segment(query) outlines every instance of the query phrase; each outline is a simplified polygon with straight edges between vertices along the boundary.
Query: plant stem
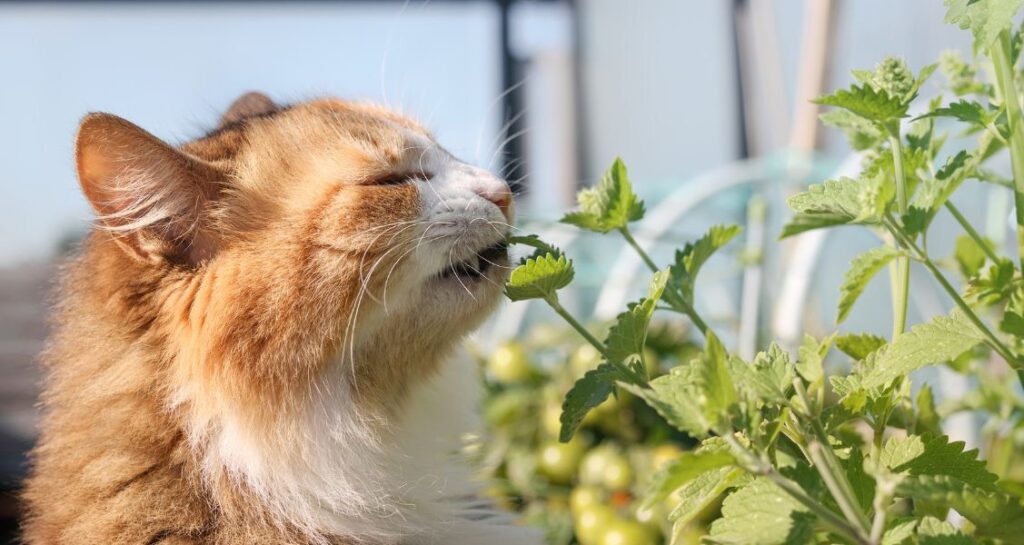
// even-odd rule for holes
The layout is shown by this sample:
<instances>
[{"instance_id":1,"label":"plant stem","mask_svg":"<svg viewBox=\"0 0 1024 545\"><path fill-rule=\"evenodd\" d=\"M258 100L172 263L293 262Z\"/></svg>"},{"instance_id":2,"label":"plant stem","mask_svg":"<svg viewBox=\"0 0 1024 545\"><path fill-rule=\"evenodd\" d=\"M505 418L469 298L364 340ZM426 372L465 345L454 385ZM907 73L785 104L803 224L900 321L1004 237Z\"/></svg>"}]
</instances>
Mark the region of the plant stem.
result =
<instances>
[{"instance_id":1,"label":"plant stem","mask_svg":"<svg viewBox=\"0 0 1024 545\"><path fill-rule=\"evenodd\" d=\"M616 367L629 376L635 384L642 385L647 384L647 376L639 374L629 367L621 362L613 360L609 355L606 346L595 337L566 310L559 302L556 294L543 298L552 308L559 315L594 347L599 351L608 363Z\"/></svg>"},{"instance_id":2,"label":"plant stem","mask_svg":"<svg viewBox=\"0 0 1024 545\"><path fill-rule=\"evenodd\" d=\"M884 223L894 237L902 241L904 245L914 253L915 258L927 268L955 303L987 340L989 345L1013 368L1018 370L1024 368L1013 353L991 330L977 315L974 311L962 298L957 291L949 282L930 258L889 219Z\"/></svg>"},{"instance_id":3,"label":"plant stem","mask_svg":"<svg viewBox=\"0 0 1024 545\"><path fill-rule=\"evenodd\" d=\"M1008 144L1014 181L1014 196L1016 213L1018 252L1021 268L1024 269L1024 119L1022 119L1020 102L1015 83L1015 70L1010 59L1011 44L1009 30L1002 30L990 48L989 53L994 66L998 89L1006 109L1009 132Z\"/></svg>"},{"instance_id":4,"label":"plant stem","mask_svg":"<svg viewBox=\"0 0 1024 545\"><path fill-rule=\"evenodd\" d=\"M777 470L739 442L731 433L720 434L738 456L738 461L745 470L756 475L762 475L770 480L791 497L817 516L831 530L860 545L871 545L868 536L855 525L841 517L807 494L797 483L777 472Z\"/></svg>"},{"instance_id":5,"label":"plant stem","mask_svg":"<svg viewBox=\"0 0 1024 545\"><path fill-rule=\"evenodd\" d=\"M905 331L909 288L909 257L900 255L896 259L896 274L893 280L894 284L894 309L892 339ZM899 123L897 120L890 129L889 141L893 159L898 210L901 216L907 213L908 203L908 197L903 162Z\"/></svg>"},{"instance_id":6,"label":"plant stem","mask_svg":"<svg viewBox=\"0 0 1024 545\"><path fill-rule=\"evenodd\" d=\"M607 358L607 351L606 347L569 313L559 302L556 295L552 294L551 296L545 297L545 301L551 306L554 311L558 314L571 326L575 329L595 348L604 356Z\"/></svg>"},{"instance_id":7,"label":"plant stem","mask_svg":"<svg viewBox=\"0 0 1024 545\"><path fill-rule=\"evenodd\" d=\"M891 501L895 490L894 483L888 478L877 479L876 491L872 506L874 510L874 516L870 533L870 540L872 544L880 544L884 535L887 518L887 510Z\"/></svg>"},{"instance_id":8,"label":"plant stem","mask_svg":"<svg viewBox=\"0 0 1024 545\"><path fill-rule=\"evenodd\" d=\"M672 309L689 317L692 322L700 331L702 335L706 336L709 327L692 306L686 303L680 295L674 292L669 292L668 296L664 297L665 301L669 303ZM637 253L651 271L655 273L659 272L658 266L635 240L627 226L618 229L626 241Z\"/></svg>"},{"instance_id":9,"label":"plant stem","mask_svg":"<svg viewBox=\"0 0 1024 545\"><path fill-rule=\"evenodd\" d=\"M866 533L869 525L867 517L859 507L859 503L843 467L828 442L828 436L815 413L815 408L812 404L800 378L796 378L793 382L796 393L811 414L803 415L810 423L815 438L808 442L806 453L825 483L831 494L848 520L856 525Z\"/></svg>"},{"instance_id":10,"label":"plant stem","mask_svg":"<svg viewBox=\"0 0 1024 545\"><path fill-rule=\"evenodd\" d=\"M946 199L945 206L972 239L977 243L989 260L995 263L999 260L990 245L975 229L960 212L950 200Z\"/></svg>"}]
</instances>

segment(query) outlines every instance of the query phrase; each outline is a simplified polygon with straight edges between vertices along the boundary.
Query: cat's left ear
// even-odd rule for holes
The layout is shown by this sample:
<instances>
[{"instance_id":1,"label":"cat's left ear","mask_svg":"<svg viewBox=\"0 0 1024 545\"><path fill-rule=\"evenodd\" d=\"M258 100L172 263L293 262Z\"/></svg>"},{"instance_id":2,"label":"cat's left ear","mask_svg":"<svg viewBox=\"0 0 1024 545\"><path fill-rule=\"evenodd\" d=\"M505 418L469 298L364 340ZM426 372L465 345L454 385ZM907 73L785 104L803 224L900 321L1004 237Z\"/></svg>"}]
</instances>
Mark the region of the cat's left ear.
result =
<instances>
[{"instance_id":1,"label":"cat's left ear","mask_svg":"<svg viewBox=\"0 0 1024 545\"><path fill-rule=\"evenodd\" d=\"M194 266L216 253L218 238L209 221L211 205L217 198L227 176L213 164L174 148L141 128L117 116L95 112L83 118L76 141L76 165L79 181L84 194L99 217L100 222L130 254L140 259L152 262L164 261Z\"/></svg>"}]
</instances>

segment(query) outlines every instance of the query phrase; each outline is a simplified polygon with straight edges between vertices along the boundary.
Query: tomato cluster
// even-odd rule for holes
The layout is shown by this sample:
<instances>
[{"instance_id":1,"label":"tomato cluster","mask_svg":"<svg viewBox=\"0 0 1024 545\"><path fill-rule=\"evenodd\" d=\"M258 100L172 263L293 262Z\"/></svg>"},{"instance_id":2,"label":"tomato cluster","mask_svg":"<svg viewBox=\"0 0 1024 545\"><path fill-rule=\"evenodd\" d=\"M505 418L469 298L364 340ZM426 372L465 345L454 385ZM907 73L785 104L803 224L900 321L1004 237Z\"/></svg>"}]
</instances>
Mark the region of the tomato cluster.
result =
<instances>
[{"instance_id":1,"label":"tomato cluster","mask_svg":"<svg viewBox=\"0 0 1024 545\"><path fill-rule=\"evenodd\" d=\"M484 404L487 433L472 447L492 481L491 493L503 506L521 511L526 521L544 527L552 545L655 545L669 542L671 500L662 505L642 506L641 497L653 473L694 443L690 438L671 429L641 401L626 393L610 398L587 415L580 432L569 443L558 442L562 399L575 380L600 363L600 353L589 345L578 345L574 335L541 325L520 341L507 341L481 357L488 394ZM653 377L697 352L698 346L677 341L688 337L675 326L661 325L652 332L644 358L648 373ZM685 533L676 542L696 542L703 529L698 525L674 530Z\"/></svg>"}]
</instances>

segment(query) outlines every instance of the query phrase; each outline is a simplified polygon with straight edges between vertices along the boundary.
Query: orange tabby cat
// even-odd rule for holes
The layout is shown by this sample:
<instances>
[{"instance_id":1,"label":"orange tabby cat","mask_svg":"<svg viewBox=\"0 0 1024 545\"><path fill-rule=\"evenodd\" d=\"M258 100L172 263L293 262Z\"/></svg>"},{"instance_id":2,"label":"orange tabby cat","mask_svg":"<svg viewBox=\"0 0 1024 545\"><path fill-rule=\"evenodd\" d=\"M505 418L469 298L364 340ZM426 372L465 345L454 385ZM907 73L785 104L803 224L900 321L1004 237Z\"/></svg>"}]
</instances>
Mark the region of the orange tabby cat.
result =
<instances>
[{"instance_id":1,"label":"orange tabby cat","mask_svg":"<svg viewBox=\"0 0 1024 545\"><path fill-rule=\"evenodd\" d=\"M239 98L214 133L174 148L129 122L105 113L85 117L76 140L76 166L82 190L100 219L65 274L55 333L43 358L48 370L42 430L26 492L25 540L30 544L360 544L519 545L540 543L538 535L489 510L456 454L462 433L474 429L475 371L462 359L451 357L460 338L482 320L498 302L507 264L504 240L512 213L511 195L505 181L452 158L418 123L379 107L328 99L279 108L261 94Z\"/></svg>"}]
</instances>

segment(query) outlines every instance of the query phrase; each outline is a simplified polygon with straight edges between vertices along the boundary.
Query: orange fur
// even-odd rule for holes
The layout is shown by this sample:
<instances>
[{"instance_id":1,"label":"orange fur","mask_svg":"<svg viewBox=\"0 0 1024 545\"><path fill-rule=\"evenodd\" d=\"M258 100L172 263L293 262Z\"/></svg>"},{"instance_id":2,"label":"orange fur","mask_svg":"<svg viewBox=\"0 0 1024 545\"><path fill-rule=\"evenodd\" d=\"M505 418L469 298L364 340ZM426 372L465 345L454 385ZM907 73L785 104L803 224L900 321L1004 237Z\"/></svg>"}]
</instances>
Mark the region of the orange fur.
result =
<instances>
[{"instance_id":1,"label":"orange fur","mask_svg":"<svg viewBox=\"0 0 1024 545\"><path fill-rule=\"evenodd\" d=\"M216 454L227 415L275 459L302 460L300 422L328 373L339 372L371 435L387 438L389 422L411 387L435 373L459 337L481 320L497 301L500 270L455 308L435 309L419 304L385 314L389 289L418 301L430 287L413 283L406 256L427 233L399 227L420 215L422 184L380 184L387 176L421 173L424 150L409 140L429 141L429 134L413 121L379 108L328 99L277 109L251 97L216 132L174 149L129 124L101 113L86 118L78 143L78 163L84 191L102 217L74 260L65 267L54 335L42 359L47 369L42 433L24 495L28 509L23 536L28 544L349 544L364 539L305 525L283 516ZM170 184L159 203L142 200L156 183Z\"/></svg>"}]
</instances>

